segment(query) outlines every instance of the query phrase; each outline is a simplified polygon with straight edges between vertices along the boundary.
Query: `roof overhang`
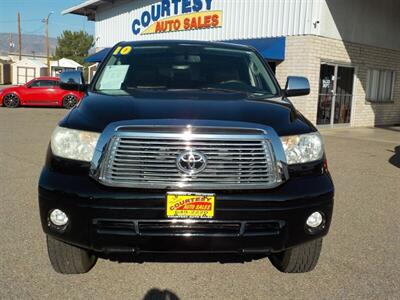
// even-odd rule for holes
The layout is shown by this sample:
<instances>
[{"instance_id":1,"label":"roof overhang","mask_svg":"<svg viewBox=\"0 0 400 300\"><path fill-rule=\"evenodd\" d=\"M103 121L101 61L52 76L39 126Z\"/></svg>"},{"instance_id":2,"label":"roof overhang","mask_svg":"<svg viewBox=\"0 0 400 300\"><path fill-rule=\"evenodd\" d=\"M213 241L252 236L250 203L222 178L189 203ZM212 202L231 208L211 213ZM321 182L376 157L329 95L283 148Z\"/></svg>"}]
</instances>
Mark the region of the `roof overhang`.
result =
<instances>
[{"instance_id":1,"label":"roof overhang","mask_svg":"<svg viewBox=\"0 0 400 300\"><path fill-rule=\"evenodd\" d=\"M91 55L84 59L85 62L98 63L102 62L104 60L111 48L105 48Z\"/></svg>"},{"instance_id":2,"label":"roof overhang","mask_svg":"<svg viewBox=\"0 0 400 300\"><path fill-rule=\"evenodd\" d=\"M286 37L276 37L274 38L246 39L239 40L235 40L223 41L225 42L253 47L262 55L264 59L271 61L283 61L285 58L285 53ZM87 57L84 62L100 63L105 59L111 48L105 48Z\"/></svg>"},{"instance_id":3,"label":"roof overhang","mask_svg":"<svg viewBox=\"0 0 400 300\"><path fill-rule=\"evenodd\" d=\"M102 5L109 3L113 3L118 0L88 0L80 4L67 9L63 11L62 10L62 15L69 14L73 14L85 16L89 19L88 20L94 21L97 8Z\"/></svg>"},{"instance_id":4,"label":"roof overhang","mask_svg":"<svg viewBox=\"0 0 400 300\"><path fill-rule=\"evenodd\" d=\"M224 41L226 42L243 45L250 46L254 48L266 59L272 61L283 61L285 58L285 53L286 37L275 37L273 38L268 38L250 39L234 40Z\"/></svg>"}]
</instances>

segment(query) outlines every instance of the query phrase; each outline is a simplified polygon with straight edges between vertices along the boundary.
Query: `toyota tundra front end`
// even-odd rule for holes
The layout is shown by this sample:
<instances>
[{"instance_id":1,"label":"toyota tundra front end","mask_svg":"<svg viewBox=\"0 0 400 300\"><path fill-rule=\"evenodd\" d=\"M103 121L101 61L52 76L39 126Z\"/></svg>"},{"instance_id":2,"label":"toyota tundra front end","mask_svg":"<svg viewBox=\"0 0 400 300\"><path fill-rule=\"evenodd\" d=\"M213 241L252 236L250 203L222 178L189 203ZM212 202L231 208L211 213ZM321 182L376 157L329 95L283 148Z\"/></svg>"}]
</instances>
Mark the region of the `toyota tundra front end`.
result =
<instances>
[{"instance_id":1,"label":"toyota tundra front end","mask_svg":"<svg viewBox=\"0 0 400 300\"><path fill-rule=\"evenodd\" d=\"M61 121L52 134L45 164L39 182L39 200L42 225L46 234L50 261L57 272L69 274L88 272L99 258L148 253L195 253L199 255L206 253L249 255L259 254L268 255L275 266L283 272L306 272L315 268L321 249L323 236L327 234L332 216L334 187L328 170L322 137L311 123L294 108L288 97L309 94L308 80L300 77L289 77L285 89L281 90L271 71L257 52L252 48L229 44L186 41L159 41L155 42L123 42L114 47L100 66L92 83L87 87L78 71L61 73L61 88L86 91L84 99Z\"/></svg>"}]
</instances>

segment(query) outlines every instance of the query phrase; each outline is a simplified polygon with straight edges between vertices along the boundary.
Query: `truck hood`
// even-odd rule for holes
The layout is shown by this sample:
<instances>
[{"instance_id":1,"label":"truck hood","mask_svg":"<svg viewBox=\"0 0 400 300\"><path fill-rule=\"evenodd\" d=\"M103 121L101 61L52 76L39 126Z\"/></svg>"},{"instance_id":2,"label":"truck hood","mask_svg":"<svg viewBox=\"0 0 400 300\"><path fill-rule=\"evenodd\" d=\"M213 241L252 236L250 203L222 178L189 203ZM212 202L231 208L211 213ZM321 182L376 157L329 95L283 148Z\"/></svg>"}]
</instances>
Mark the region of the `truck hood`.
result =
<instances>
[{"instance_id":1,"label":"truck hood","mask_svg":"<svg viewBox=\"0 0 400 300\"><path fill-rule=\"evenodd\" d=\"M241 93L212 92L196 92L147 91L143 92L136 92L130 95L107 95L95 93L89 93L76 108L72 109L66 117L60 122L60 126L75 129L102 132L108 124L119 121L140 120L159 120L160 125L164 120L174 120L178 119L193 120L208 120L238 122L255 123L273 127L279 136L307 133L311 131L316 131L315 127L287 101L283 101L279 98L273 99L252 99Z\"/></svg>"}]
</instances>

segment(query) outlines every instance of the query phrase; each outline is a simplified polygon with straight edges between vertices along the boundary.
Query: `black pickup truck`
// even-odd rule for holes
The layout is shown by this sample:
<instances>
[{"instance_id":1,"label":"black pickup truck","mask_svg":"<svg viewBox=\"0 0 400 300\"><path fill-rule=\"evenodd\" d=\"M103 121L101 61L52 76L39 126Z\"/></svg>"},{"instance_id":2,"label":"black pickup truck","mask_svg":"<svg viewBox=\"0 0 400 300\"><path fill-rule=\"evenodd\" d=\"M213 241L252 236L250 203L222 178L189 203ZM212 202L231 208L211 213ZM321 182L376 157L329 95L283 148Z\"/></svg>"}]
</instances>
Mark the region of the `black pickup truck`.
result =
<instances>
[{"instance_id":1,"label":"black pickup truck","mask_svg":"<svg viewBox=\"0 0 400 300\"><path fill-rule=\"evenodd\" d=\"M39 201L42 226L47 238L48 253L53 268L58 272L68 274L85 273L93 267L98 257L109 258L121 255L165 255L172 252L182 256L210 254L220 255L268 256L275 267L284 272L298 273L313 270L321 252L322 238L328 233L333 207L334 186L328 171L322 138L315 127L293 106L288 97L307 95L310 89L307 78L289 77L284 90L280 88L272 72L261 56L252 48L232 44L186 41L148 41L144 42L121 42L114 47L100 65L91 85L85 84L81 72L62 72L60 86L65 89L85 91L85 98L62 119L53 133L39 183Z\"/></svg>"}]
</instances>

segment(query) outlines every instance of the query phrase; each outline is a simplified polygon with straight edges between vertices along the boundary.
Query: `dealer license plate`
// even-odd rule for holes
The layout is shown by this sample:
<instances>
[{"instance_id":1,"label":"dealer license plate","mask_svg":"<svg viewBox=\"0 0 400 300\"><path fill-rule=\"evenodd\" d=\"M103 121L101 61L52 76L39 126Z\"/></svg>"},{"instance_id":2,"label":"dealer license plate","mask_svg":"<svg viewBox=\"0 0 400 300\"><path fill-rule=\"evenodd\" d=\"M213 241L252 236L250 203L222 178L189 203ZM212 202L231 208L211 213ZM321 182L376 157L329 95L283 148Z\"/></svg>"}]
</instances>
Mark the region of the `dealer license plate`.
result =
<instances>
[{"instance_id":1,"label":"dealer license plate","mask_svg":"<svg viewBox=\"0 0 400 300\"><path fill-rule=\"evenodd\" d=\"M175 192L167 193L166 202L166 214L168 218L205 218L209 219L214 217L215 205L215 194L195 193Z\"/></svg>"}]
</instances>

